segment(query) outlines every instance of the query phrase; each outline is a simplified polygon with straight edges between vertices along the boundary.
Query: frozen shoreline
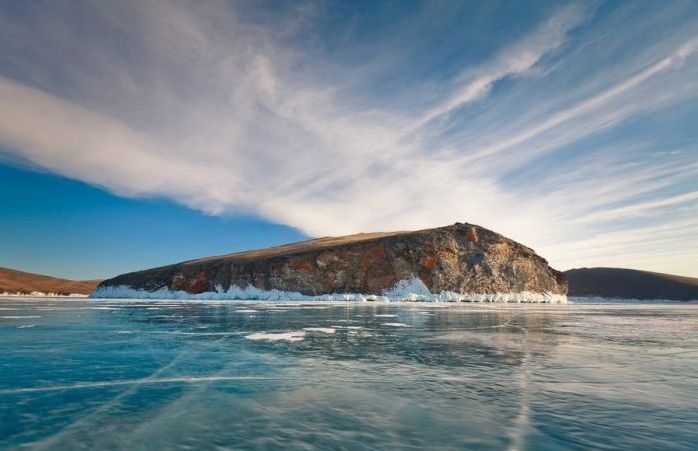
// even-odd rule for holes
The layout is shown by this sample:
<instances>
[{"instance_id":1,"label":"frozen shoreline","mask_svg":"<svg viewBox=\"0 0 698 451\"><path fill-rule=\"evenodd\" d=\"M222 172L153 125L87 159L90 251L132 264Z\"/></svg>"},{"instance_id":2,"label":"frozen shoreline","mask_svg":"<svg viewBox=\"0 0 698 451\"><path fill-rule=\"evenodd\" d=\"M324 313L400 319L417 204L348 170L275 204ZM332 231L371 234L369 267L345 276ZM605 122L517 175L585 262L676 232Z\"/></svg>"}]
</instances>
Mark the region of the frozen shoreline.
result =
<instances>
[{"instance_id":1,"label":"frozen shoreline","mask_svg":"<svg viewBox=\"0 0 698 451\"><path fill-rule=\"evenodd\" d=\"M24 293L18 293L2 292L0 294L0 298L4 298L27 297L32 298L37 297L60 298L88 298L90 295L78 294L61 294L55 293L33 292L28 294Z\"/></svg>"},{"instance_id":2,"label":"frozen shoreline","mask_svg":"<svg viewBox=\"0 0 698 451\"><path fill-rule=\"evenodd\" d=\"M395 302L399 301L418 302L479 302L512 303L567 304L567 296L549 293L535 293L527 292L517 293L463 294L452 292L431 293L418 277L406 280L400 281L391 289L386 291L381 295L353 293L338 293L322 295L304 295L298 292L289 292L277 290L263 290L253 287L242 288L233 286L226 290L219 286L216 291L197 294L191 294L184 291L174 291L164 288L154 291L137 290L124 285L116 286L98 287L89 297L94 298L159 299L184 300L209 300L232 301L240 300L261 301L318 301Z\"/></svg>"}]
</instances>

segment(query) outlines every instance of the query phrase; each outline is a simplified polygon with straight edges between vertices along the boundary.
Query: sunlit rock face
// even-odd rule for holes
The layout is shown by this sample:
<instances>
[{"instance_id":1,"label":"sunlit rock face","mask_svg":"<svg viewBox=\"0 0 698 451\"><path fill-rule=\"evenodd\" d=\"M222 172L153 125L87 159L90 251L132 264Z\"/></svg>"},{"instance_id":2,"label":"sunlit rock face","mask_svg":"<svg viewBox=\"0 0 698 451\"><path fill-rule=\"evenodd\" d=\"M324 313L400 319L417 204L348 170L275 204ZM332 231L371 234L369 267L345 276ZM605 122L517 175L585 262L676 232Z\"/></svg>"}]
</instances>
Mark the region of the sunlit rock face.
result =
<instances>
[{"instance_id":1,"label":"sunlit rock face","mask_svg":"<svg viewBox=\"0 0 698 451\"><path fill-rule=\"evenodd\" d=\"M567 293L567 285L562 274L548 266L547 261L530 249L499 234L475 225L457 223L451 226L417 231L362 234L332 238L323 238L282 246L190 261L148 270L125 274L103 282L92 296L127 296L136 292L149 298L148 293L179 293L177 297L199 297L211 293L211 298L234 298L242 292L244 298L251 298L246 293L281 292L304 297L350 294L354 295L387 296L392 300L401 296L414 300L465 300L466 296L508 294L545 294L562 297Z\"/></svg>"}]
</instances>

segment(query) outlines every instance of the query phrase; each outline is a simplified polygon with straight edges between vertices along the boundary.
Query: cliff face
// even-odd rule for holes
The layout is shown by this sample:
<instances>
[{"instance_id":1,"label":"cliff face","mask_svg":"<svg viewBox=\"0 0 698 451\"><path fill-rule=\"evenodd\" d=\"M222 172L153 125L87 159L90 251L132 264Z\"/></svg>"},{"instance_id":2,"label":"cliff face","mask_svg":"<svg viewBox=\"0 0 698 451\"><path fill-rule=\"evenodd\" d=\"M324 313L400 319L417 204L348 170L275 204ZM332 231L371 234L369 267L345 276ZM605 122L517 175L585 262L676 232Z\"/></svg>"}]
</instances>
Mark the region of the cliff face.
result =
<instances>
[{"instance_id":1,"label":"cliff face","mask_svg":"<svg viewBox=\"0 0 698 451\"><path fill-rule=\"evenodd\" d=\"M505 300L528 300L521 298L533 294L535 299L545 301L544 295L556 300L564 299L567 289L563 274L553 269L532 250L501 235L475 225L457 223L450 226L411 232L363 234L334 238L323 238L277 247L189 261L163 267L126 274L104 281L94 293L92 297L143 297L269 298L268 293L275 292L274 298L338 295L331 299L349 299L354 295L425 300L429 297L446 300L492 300L505 294Z\"/></svg>"}]
</instances>

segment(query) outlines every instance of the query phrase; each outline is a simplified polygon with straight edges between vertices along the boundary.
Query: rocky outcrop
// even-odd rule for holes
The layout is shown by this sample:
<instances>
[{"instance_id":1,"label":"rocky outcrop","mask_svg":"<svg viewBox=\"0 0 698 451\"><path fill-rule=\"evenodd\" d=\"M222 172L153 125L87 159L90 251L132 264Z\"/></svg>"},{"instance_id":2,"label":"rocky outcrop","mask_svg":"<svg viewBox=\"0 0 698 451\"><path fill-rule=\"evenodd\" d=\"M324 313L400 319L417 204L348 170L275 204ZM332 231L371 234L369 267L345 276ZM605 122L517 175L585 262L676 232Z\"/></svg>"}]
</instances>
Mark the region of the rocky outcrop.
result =
<instances>
[{"instance_id":1,"label":"rocky outcrop","mask_svg":"<svg viewBox=\"0 0 698 451\"><path fill-rule=\"evenodd\" d=\"M366 299L465 300L564 301L567 287L564 277L531 249L494 232L475 225L458 223L450 226L411 232L361 234L335 238L323 238L282 246L189 261L153 269L126 274L105 281L93 292L93 297L137 297L247 299Z\"/></svg>"}]
</instances>

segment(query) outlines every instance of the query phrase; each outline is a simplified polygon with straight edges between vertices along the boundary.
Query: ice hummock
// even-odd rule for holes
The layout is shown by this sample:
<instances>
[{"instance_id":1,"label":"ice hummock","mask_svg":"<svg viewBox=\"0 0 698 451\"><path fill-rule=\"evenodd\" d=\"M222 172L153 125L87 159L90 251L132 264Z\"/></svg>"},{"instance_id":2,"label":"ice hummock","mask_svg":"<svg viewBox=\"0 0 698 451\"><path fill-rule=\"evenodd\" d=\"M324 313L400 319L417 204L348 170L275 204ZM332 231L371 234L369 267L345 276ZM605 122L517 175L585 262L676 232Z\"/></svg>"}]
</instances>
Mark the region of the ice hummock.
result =
<instances>
[{"instance_id":1,"label":"ice hummock","mask_svg":"<svg viewBox=\"0 0 698 451\"><path fill-rule=\"evenodd\" d=\"M384 291L382 295L354 293L338 293L318 295L305 295L299 292L291 292L279 290L264 290L251 286L244 288L234 285L226 290L219 286L215 291L193 294L183 291L173 291L165 287L155 291L151 291L135 289L125 285L113 286L100 286L89 296L93 298L126 298L149 299L206 300L250 300L273 301L376 301L389 302L402 301L425 302L474 302L539 303L562 304L567 303L567 296L550 293L521 292L517 293L465 294L446 291L432 294L420 278L414 276L408 279L398 281L393 288Z\"/></svg>"}]
</instances>

